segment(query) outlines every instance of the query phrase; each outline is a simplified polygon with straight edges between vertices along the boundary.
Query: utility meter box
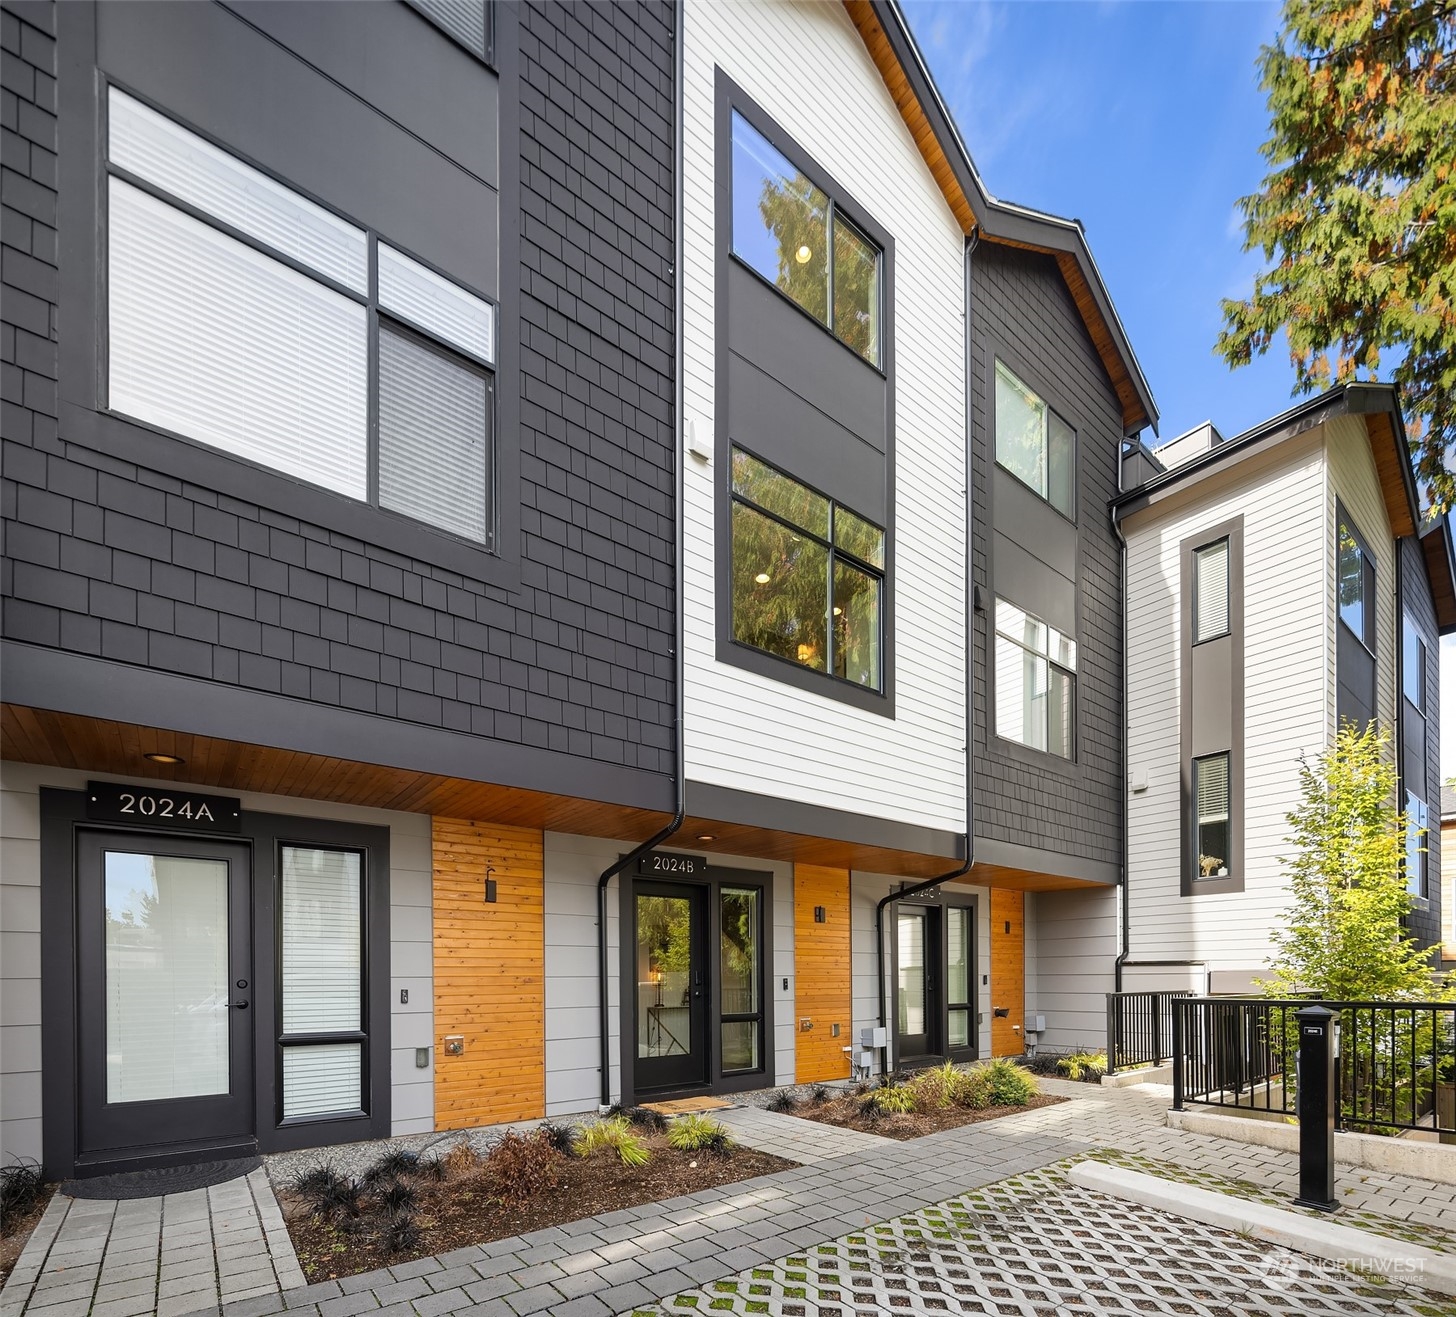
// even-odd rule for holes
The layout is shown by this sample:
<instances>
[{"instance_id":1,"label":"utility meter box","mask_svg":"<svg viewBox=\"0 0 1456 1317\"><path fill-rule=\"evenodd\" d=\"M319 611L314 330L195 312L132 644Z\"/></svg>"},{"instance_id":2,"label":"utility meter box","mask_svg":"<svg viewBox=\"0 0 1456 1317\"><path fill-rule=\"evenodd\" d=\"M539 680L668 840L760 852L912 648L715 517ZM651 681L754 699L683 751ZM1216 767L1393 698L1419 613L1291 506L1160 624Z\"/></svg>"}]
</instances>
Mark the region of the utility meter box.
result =
<instances>
[{"instance_id":1,"label":"utility meter box","mask_svg":"<svg viewBox=\"0 0 1456 1317\"><path fill-rule=\"evenodd\" d=\"M861 1029L860 1046L866 1049L882 1049L888 1046L887 1029L883 1027L867 1027Z\"/></svg>"},{"instance_id":2,"label":"utility meter box","mask_svg":"<svg viewBox=\"0 0 1456 1317\"><path fill-rule=\"evenodd\" d=\"M1038 1034L1043 1034L1046 1030L1046 1017L1042 1014L1037 1014L1032 1017L1029 1025L1029 1030Z\"/></svg>"}]
</instances>

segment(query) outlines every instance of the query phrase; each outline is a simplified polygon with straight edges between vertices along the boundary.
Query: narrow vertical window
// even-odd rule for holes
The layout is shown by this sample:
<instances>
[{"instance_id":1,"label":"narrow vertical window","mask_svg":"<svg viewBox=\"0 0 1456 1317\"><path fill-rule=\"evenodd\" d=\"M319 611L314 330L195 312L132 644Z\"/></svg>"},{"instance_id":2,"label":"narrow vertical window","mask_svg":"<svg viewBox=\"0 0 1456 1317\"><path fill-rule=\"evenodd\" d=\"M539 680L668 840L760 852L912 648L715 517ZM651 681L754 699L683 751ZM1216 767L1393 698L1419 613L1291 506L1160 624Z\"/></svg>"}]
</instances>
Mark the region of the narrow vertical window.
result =
<instances>
[{"instance_id":1,"label":"narrow vertical window","mask_svg":"<svg viewBox=\"0 0 1456 1317\"><path fill-rule=\"evenodd\" d=\"M1345 519L1339 522L1337 555L1338 591L1338 610L1340 619L1350 631L1368 647L1372 647L1374 582L1374 564L1361 538Z\"/></svg>"},{"instance_id":2,"label":"narrow vertical window","mask_svg":"<svg viewBox=\"0 0 1456 1317\"><path fill-rule=\"evenodd\" d=\"M1194 557L1194 644L1200 643L1229 634L1229 542L1226 538L1196 550Z\"/></svg>"},{"instance_id":3,"label":"narrow vertical window","mask_svg":"<svg viewBox=\"0 0 1456 1317\"><path fill-rule=\"evenodd\" d=\"M971 912L967 907L949 906L946 910L947 948L946 994L948 1015L948 1045L953 1048L968 1047L971 1041L971 1009L970 1005L971 975Z\"/></svg>"},{"instance_id":4,"label":"narrow vertical window","mask_svg":"<svg viewBox=\"0 0 1456 1317\"><path fill-rule=\"evenodd\" d=\"M1429 824L1429 809L1425 802L1411 792L1406 792L1405 808L1407 822L1405 856L1405 869L1408 893L1415 899L1421 899L1427 896L1426 871L1426 837Z\"/></svg>"},{"instance_id":5,"label":"narrow vertical window","mask_svg":"<svg viewBox=\"0 0 1456 1317\"><path fill-rule=\"evenodd\" d=\"M720 1042L722 1069L725 1073L754 1070L761 1067L760 1038L762 1027L762 1012L760 996L760 894L758 888L734 888L724 886L719 894L720 954Z\"/></svg>"},{"instance_id":6,"label":"narrow vertical window","mask_svg":"<svg viewBox=\"0 0 1456 1317\"><path fill-rule=\"evenodd\" d=\"M1402 685L1405 698L1419 711L1424 712L1426 700L1426 685L1425 678L1427 653L1425 643L1409 616L1403 618L1402 654Z\"/></svg>"},{"instance_id":7,"label":"narrow vertical window","mask_svg":"<svg viewBox=\"0 0 1456 1317\"><path fill-rule=\"evenodd\" d=\"M1231 832L1230 801L1230 755L1223 753L1194 760L1194 791L1197 815L1197 836L1198 848L1196 878L1229 877Z\"/></svg>"},{"instance_id":8,"label":"narrow vertical window","mask_svg":"<svg viewBox=\"0 0 1456 1317\"><path fill-rule=\"evenodd\" d=\"M288 1119L359 1113L363 1108L363 859L357 851L286 846L282 848L280 907L280 949L283 1080L282 1116Z\"/></svg>"}]
</instances>

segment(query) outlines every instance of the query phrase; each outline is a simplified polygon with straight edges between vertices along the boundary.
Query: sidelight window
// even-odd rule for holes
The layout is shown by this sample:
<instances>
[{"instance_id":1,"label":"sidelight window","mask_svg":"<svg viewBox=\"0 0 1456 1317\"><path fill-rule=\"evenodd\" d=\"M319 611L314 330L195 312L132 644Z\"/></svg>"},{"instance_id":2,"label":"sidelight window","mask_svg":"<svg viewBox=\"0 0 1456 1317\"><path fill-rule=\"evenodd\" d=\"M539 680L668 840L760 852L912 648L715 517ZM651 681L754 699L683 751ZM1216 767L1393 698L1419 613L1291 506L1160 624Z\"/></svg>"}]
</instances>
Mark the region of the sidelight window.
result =
<instances>
[{"instance_id":1,"label":"sidelight window","mask_svg":"<svg viewBox=\"0 0 1456 1317\"><path fill-rule=\"evenodd\" d=\"M492 425L496 311L491 303L112 86L107 99L107 406L115 411L335 493L400 514L476 543L491 545L494 537Z\"/></svg>"},{"instance_id":2,"label":"sidelight window","mask_svg":"<svg viewBox=\"0 0 1456 1317\"><path fill-rule=\"evenodd\" d=\"M760 889L723 886L719 890L720 964L720 1032L721 1068L724 1073L753 1070L761 1068L760 1043L762 1024L760 945Z\"/></svg>"},{"instance_id":3,"label":"sidelight window","mask_svg":"<svg viewBox=\"0 0 1456 1317\"><path fill-rule=\"evenodd\" d=\"M281 1045L283 1068L282 1113L284 1120L360 1113L364 1108L363 923L363 862L358 851L284 845L281 849L280 922Z\"/></svg>"},{"instance_id":4,"label":"sidelight window","mask_svg":"<svg viewBox=\"0 0 1456 1317\"><path fill-rule=\"evenodd\" d=\"M1196 878L1223 878L1229 876L1232 834L1230 800L1230 754L1222 753L1196 759L1193 764L1197 835Z\"/></svg>"}]
</instances>

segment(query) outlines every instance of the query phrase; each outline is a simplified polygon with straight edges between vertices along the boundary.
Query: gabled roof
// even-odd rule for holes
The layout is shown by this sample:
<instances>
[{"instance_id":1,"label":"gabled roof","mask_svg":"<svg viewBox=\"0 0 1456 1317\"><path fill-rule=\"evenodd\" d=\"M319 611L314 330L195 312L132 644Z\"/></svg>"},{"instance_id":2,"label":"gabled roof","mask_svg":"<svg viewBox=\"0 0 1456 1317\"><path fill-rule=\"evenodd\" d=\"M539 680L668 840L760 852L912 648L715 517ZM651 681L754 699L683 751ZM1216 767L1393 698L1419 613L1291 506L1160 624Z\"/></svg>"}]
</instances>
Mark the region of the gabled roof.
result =
<instances>
[{"instance_id":1,"label":"gabled roof","mask_svg":"<svg viewBox=\"0 0 1456 1317\"><path fill-rule=\"evenodd\" d=\"M1440 817L1443 822L1450 820L1456 821L1456 790L1449 786L1443 784L1441 788L1440 809Z\"/></svg>"},{"instance_id":2,"label":"gabled roof","mask_svg":"<svg viewBox=\"0 0 1456 1317\"><path fill-rule=\"evenodd\" d=\"M1447 516L1423 517L1397 391L1392 384L1353 381L1306 400L1255 427L1214 446L1200 456L1156 474L1112 502L1113 518L1118 521L1153 505L1213 474L1268 450L1338 416L1360 416L1365 424L1389 523L1396 538L1418 537L1430 580L1440 634L1456 633L1456 542Z\"/></svg>"},{"instance_id":3,"label":"gabled roof","mask_svg":"<svg viewBox=\"0 0 1456 1317\"><path fill-rule=\"evenodd\" d=\"M987 190L942 99L896 0L843 0L850 15L932 173L964 232L985 241L1040 252L1054 257L1120 401L1125 434L1134 434L1146 427L1157 428L1158 412L1150 390L1089 248L1080 222L998 200Z\"/></svg>"}]
</instances>

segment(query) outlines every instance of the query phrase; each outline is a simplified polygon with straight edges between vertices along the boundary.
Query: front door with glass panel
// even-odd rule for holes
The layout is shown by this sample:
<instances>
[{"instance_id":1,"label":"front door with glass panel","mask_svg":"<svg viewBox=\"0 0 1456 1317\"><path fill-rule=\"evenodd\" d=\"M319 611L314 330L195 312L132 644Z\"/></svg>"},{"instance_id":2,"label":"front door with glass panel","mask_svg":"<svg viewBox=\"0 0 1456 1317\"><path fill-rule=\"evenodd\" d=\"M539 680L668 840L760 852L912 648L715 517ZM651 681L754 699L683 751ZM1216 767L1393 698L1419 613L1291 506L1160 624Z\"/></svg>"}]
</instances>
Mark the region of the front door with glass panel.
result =
<instances>
[{"instance_id":1,"label":"front door with glass panel","mask_svg":"<svg viewBox=\"0 0 1456 1317\"><path fill-rule=\"evenodd\" d=\"M637 882L633 890L635 953L635 1037L634 1088L641 1090L682 1087L706 1082L708 1075L708 991L705 956L707 887Z\"/></svg>"},{"instance_id":2,"label":"front door with glass panel","mask_svg":"<svg viewBox=\"0 0 1456 1317\"><path fill-rule=\"evenodd\" d=\"M251 1136L254 1129L250 849L239 843L120 833L83 832L78 839L78 1083L80 1095L80 1151L83 1156L112 1152L121 1154L172 1145L219 1145Z\"/></svg>"},{"instance_id":3,"label":"front door with glass panel","mask_svg":"<svg viewBox=\"0 0 1456 1317\"><path fill-rule=\"evenodd\" d=\"M935 920L940 911L927 907L910 905L899 907L897 914L897 1055L903 1058L925 1056L937 1051L937 1014L935 969L937 944Z\"/></svg>"}]
</instances>

